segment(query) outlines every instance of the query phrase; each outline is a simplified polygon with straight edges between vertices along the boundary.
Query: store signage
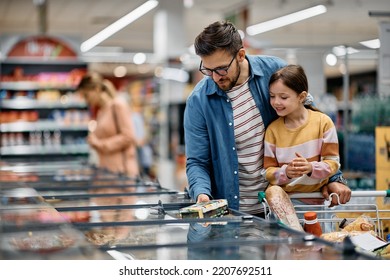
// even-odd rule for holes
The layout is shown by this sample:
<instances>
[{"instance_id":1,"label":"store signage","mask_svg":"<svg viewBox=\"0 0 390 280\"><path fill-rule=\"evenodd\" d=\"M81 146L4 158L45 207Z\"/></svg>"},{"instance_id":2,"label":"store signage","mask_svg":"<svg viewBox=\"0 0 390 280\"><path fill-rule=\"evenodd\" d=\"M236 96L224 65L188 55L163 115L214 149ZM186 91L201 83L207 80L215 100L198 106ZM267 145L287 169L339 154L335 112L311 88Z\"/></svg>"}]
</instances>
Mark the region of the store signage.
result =
<instances>
[{"instance_id":1,"label":"store signage","mask_svg":"<svg viewBox=\"0 0 390 280\"><path fill-rule=\"evenodd\" d=\"M45 36L33 36L24 39L16 43L11 49L8 54L8 58L18 58L22 57L51 59L64 58L68 59L71 58L77 58L77 53L69 46L64 42L56 38L49 37Z\"/></svg>"}]
</instances>

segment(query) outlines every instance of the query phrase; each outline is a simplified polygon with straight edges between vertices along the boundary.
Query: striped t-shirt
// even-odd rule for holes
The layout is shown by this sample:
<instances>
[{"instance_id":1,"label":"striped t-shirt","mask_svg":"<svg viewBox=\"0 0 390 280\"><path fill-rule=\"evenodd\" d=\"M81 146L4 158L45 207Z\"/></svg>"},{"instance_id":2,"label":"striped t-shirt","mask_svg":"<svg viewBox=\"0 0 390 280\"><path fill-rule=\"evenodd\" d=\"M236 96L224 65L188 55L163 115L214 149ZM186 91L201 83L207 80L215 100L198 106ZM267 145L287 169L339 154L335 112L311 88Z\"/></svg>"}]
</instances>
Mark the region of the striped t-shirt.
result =
<instances>
[{"instance_id":1,"label":"striped t-shirt","mask_svg":"<svg viewBox=\"0 0 390 280\"><path fill-rule=\"evenodd\" d=\"M248 81L238 86L227 92L227 94L230 99L233 108L234 128L236 147L236 151L238 156L239 170L239 179L240 201L239 207L240 211L252 214L262 213L263 211L258 200L258 192L265 190L268 183L261 174L263 166L263 144L265 131L265 127L259 110L256 105L249 88Z\"/></svg>"}]
</instances>

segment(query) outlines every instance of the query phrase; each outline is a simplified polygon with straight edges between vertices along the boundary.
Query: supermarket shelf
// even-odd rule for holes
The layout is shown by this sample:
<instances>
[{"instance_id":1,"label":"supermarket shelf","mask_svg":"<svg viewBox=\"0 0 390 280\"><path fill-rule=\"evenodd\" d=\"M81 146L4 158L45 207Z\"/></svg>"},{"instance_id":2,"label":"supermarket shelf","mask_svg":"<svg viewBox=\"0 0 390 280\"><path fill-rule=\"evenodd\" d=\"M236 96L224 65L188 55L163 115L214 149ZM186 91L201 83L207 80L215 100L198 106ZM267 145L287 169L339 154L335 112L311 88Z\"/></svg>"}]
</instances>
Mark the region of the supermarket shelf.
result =
<instances>
[{"instance_id":1,"label":"supermarket shelf","mask_svg":"<svg viewBox=\"0 0 390 280\"><path fill-rule=\"evenodd\" d=\"M72 145L66 144L68 145L52 146L43 146L25 145L13 146L1 147L0 152L2 156L26 155L39 155L70 154L89 154L89 144L76 144Z\"/></svg>"},{"instance_id":2,"label":"supermarket shelf","mask_svg":"<svg viewBox=\"0 0 390 280\"><path fill-rule=\"evenodd\" d=\"M33 122L29 122L21 121L10 123L5 123L0 125L0 132L18 132L41 131L48 130L51 131L57 130L64 131L87 131L88 129L87 124L69 124L59 123L55 121L47 120L43 120L41 121Z\"/></svg>"}]
</instances>

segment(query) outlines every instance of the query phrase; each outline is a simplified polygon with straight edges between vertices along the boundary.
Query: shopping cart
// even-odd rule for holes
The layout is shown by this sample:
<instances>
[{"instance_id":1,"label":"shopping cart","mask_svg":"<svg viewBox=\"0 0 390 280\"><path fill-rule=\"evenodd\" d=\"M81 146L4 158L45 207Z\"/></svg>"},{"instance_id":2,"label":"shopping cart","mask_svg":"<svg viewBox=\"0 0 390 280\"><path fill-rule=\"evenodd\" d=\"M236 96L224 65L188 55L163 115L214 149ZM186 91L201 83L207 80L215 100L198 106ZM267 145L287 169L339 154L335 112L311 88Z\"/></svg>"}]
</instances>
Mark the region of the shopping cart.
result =
<instances>
[{"instance_id":1,"label":"shopping cart","mask_svg":"<svg viewBox=\"0 0 390 280\"><path fill-rule=\"evenodd\" d=\"M300 222L303 224L303 213L310 211L315 211L318 215L318 220L320 223L324 232L336 231L342 228L343 223L347 224L351 222L361 215L367 216L373 224L377 235L385 240L389 230L388 225L390 221L390 209L379 209L375 200L378 197L386 198L390 197L390 190L377 191L352 191L351 196L351 200L345 204L341 204L338 195L334 193L330 194L330 200L335 196L338 202L339 206L330 207L328 201L321 205L305 204L300 204L296 203L299 199L312 198L323 198L322 194L318 192L308 193L298 193L290 194L289 196L293 203L296 212ZM271 219L276 217L272 212L268 204L266 197L265 192L258 192L258 198L263 207L266 219Z\"/></svg>"}]
</instances>

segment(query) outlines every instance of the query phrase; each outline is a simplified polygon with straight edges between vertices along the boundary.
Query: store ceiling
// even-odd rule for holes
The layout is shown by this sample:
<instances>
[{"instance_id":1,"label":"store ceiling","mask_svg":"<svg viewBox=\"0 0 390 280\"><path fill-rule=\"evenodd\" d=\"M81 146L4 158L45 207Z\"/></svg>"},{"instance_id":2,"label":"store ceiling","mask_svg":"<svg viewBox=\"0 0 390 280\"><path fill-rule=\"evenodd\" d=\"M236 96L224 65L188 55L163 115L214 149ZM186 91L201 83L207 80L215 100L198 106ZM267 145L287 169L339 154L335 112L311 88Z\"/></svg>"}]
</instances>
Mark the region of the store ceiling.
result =
<instances>
[{"instance_id":1,"label":"store ceiling","mask_svg":"<svg viewBox=\"0 0 390 280\"><path fill-rule=\"evenodd\" d=\"M250 38L252 46L259 49L268 54L274 54L286 57L297 51L304 51L319 50L325 53L331 50L333 46L346 45L364 50L361 56L350 63L351 71L369 71L377 68L377 51L370 51L358 43L361 41L379 38L379 21L389 19L369 16L369 12L382 11L390 12L390 0L330 0L326 1L304 0L295 1L291 0L218 0L212 1L206 0L183 1L194 5L190 8L183 8L185 43L190 46L198 33L207 25L213 21L231 16L247 9L247 25L254 24L320 4L326 5L328 9L327 13L318 16L292 25L258 35ZM65 36L71 38L80 43L89 38L120 17L142 4L146 0L47 0L47 8L45 14L34 3L43 0L0 0L0 34L5 35L34 35L44 31L47 35ZM154 17L158 7L100 44L99 47L120 47L123 54L122 61L129 60L129 53L135 53L140 52L153 53L153 39ZM119 64L121 60L104 64L96 63L90 65L96 69L105 72L112 71L112 67ZM333 75L339 73L336 67L327 67L326 74ZM127 65L132 72L139 69L133 65ZM164 6L163 2L172 0L160 0L159 8Z\"/></svg>"}]
</instances>

